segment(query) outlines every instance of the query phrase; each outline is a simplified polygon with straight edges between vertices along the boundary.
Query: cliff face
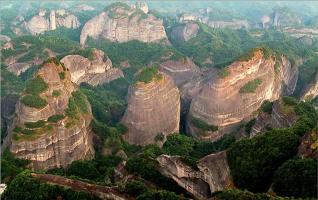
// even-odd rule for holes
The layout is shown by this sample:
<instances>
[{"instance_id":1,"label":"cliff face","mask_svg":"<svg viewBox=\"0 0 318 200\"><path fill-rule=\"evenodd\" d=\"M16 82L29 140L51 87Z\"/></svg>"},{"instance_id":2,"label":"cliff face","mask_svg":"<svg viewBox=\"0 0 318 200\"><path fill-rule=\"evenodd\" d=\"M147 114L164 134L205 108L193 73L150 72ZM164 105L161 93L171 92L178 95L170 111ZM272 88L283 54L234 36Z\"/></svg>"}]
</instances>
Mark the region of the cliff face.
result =
<instances>
[{"instance_id":1,"label":"cliff face","mask_svg":"<svg viewBox=\"0 0 318 200\"><path fill-rule=\"evenodd\" d=\"M46 15L46 10L40 9L38 15L34 16L28 21L24 24L26 28L30 33L34 35L42 33L46 31L53 30L54 30L58 27L63 27L75 29L80 27L80 23L78 19L75 15L71 14L65 10L63 9L55 10L51 10L47 18Z\"/></svg>"},{"instance_id":2,"label":"cliff face","mask_svg":"<svg viewBox=\"0 0 318 200\"><path fill-rule=\"evenodd\" d=\"M199 30L199 26L195 23L190 22L188 23L182 24L178 26L174 27L171 33L171 39L176 42L183 42L187 41L196 36Z\"/></svg>"},{"instance_id":3,"label":"cliff face","mask_svg":"<svg viewBox=\"0 0 318 200\"><path fill-rule=\"evenodd\" d=\"M90 61L89 59L79 55L69 55L64 57L61 61L69 70L71 74L71 78L72 82L79 84L83 82L86 82L94 86L105 83L109 82L116 79L124 76L122 71L117 68L113 68L111 60L105 55L103 51L94 49L92 51L92 58Z\"/></svg>"},{"instance_id":4,"label":"cliff face","mask_svg":"<svg viewBox=\"0 0 318 200\"><path fill-rule=\"evenodd\" d=\"M210 198L212 193L218 191L223 190L230 186L231 182L230 171L227 162L226 156L226 152L221 152L209 155L203 158L198 162L197 166L199 170L195 170L188 166L183 163L178 156L172 156L162 155L157 158L159 165L159 171L164 175L168 177L173 179L177 184L185 189L190 193L196 198L201 199L206 199Z\"/></svg>"},{"instance_id":5,"label":"cliff face","mask_svg":"<svg viewBox=\"0 0 318 200\"><path fill-rule=\"evenodd\" d=\"M283 102L280 98L280 100L278 100L273 103L272 110L270 114L269 113L261 112L256 119L256 121L254 125L251 130L250 136L252 137L257 135L265 131L269 128L283 128L290 127L295 123L297 118L296 114L293 109L293 108L286 105L285 106Z\"/></svg>"},{"instance_id":6,"label":"cliff face","mask_svg":"<svg viewBox=\"0 0 318 200\"><path fill-rule=\"evenodd\" d=\"M29 168L38 169L47 169L57 167L65 167L75 160L92 158L94 153L90 123L92 119L91 109L85 96L76 90L75 86L71 81L70 73L62 65L51 62L45 64L37 73L35 79L42 79L47 87L38 94L31 94L26 90L17 105L16 110L17 116L14 120L13 124L14 130L10 133L13 139L9 150L19 158L27 159L31 161ZM42 100L48 102L42 106L32 105L32 103ZM25 99L27 96L34 96L31 103ZM32 86L36 87L40 84L37 83Z\"/></svg>"},{"instance_id":7,"label":"cliff face","mask_svg":"<svg viewBox=\"0 0 318 200\"><path fill-rule=\"evenodd\" d=\"M84 45L88 37L92 37L94 39L102 38L107 39L113 41L124 42L132 40L138 40L144 42L154 42L167 38L163 25L163 21L158 19L151 14L147 14L140 10L135 8L131 8L127 5L123 5L113 6L111 5L104 11L98 15L87 22L84 26L81 33L80 40L80 44Z\"/></svg>"},{"instance_id":8,"label":"cliff face","mask_svg":"<svg viewBox=\"0 0 318 200\"><path fill-rule=\"evenodd\" d=\"M179 132L180 108L180 96L178 88L176 87L172 78L165 74L161 73L162 77L159 81L154 77L150 83L139 82L129 88L128 95L128 106L123 117L122 122L127 126L129 130L124 137L129 143L141 145L145 145L155 143L156 136L160 133L166 135Z\"/></svg>"},{"instance_id":9,"label":"cliff face","mask_svg":"<svg viewBox=\"0 0 318 200\"><path fill-rule=\"evenodd\" d=\"M297 80L295 70L298 71L296 67L291 65L283 56L275 67L275 59L272 57L265 58L262 50L256 50L253 54L247 61L236 61L226 68L223 77L215 75L211 77L209 81L204 85L198 95L192 100L187 121L187 130L195 137L200 139L215 140L221 137L224 133L232 131L241 122L247 119L260 107L264 100L277 100L282 93L290 94L294 88L294 84ZM218 130L214 129L217 125ZM214 128L210 128L213 124Z\"/></svg>"},{"instance_id":10,"label":"cliff face","mask_svg":"<svg viewBox=\"0 0 318 200\"><path fill-rule=\"evenodd\" d=\"M169 75L173 78L177 86L180 87L200 74L200 70L199 67L194 64L192 60L188 58L184 58L184 59L176 61L172 60L169 60L164 62L160 64L160 70Z\"/></svg>"},{"instance_id":11,"label":"cliff face","mask_svg":"<svg viewBox=\"0 0 318 200\"><path fill-rule=\"evenodd\" d=\"M318 73L317 71L314 79L313 82L304 87L304 88L301 93L301 100L313 99L318 96Z\"/></svg>"}]
</instances>

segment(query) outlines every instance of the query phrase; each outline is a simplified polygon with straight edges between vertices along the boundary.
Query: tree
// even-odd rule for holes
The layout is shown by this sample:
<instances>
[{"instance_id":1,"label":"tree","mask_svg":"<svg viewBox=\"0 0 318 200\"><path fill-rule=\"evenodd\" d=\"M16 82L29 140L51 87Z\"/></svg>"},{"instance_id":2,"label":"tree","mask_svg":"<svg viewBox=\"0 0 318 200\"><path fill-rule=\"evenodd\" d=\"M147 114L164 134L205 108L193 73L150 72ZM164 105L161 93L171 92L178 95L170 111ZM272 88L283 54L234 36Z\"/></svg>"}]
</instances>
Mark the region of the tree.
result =
<instances>
[{"instance_id":1,"label":"tree","mask_svg":"<svg viewBox=\"0 0 318 200\"><path fill-rule=\"evenodd\" d=\"M317 194L317 161L312 159L302 159L298 158L298 159L289 160L284 163L275 173L273 181L273 189L278 195L285 196L301 197L304 198L310 197L314 198Z\"/></svg>"},{"instance_id":2,"label":"tree","mask_svg":"<svg viewBox=\"0 0 318 200\"><path fill-rule=\"evenodd\" d=\"M243 139L234 144L227 153L229 165L234 182L239 189L247 189L253 192L266 192L270 186L274 172L283 162L289 159L296 154L299 141L299 136L295 135L292 131L286 129L280 130L273 130L251 139Z\"/></svg>"}]
</instances>

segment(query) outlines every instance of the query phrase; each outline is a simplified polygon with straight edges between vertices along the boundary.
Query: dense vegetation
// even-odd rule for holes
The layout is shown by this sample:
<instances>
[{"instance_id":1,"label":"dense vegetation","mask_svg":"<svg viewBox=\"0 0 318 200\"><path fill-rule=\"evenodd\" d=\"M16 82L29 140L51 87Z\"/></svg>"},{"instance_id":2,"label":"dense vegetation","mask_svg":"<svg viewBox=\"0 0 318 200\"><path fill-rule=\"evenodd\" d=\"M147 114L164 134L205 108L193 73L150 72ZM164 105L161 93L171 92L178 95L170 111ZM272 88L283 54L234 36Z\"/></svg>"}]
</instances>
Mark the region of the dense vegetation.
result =
<instances>
[{"instance_id":1,"label":"dense vegetation","mask_svg":"<svg viewBox=\"0 0 318 200\"><path fill-rule=\"evenodd\" d=\"M151 82L154 78L157 80L158 80L162 79L162 75L158 73L158 67L156 66L152 66L154 67L147 67L141 71L138 75L136 79L136 82L142 82L147 83Z\"/></svg>"},{"instance_id":2,"label":"dense vegetation","mask_svg":"<svg viewBox=\"0 0 318 200\"><path fill-rule=\"evenodd\" d=\"M242 93L254 93L257 88L262 82L262 80L258 78L256 79L255 79L251 81L248 82L240 88L239 92Z\"/></svg>"},{"instance_id":3,"label":"dense vegetation","mask_svg":"<svg viewBox=\"0 0 318 200\"><path fill-rule=\"evenodd\" d=\"M275 173L273 181L273 189L278 195L282 196L305 197L310 197L315 198L317 194L317 161L312 159L294 159L286 162L280 167L278 169Z\"/></svg>"},{"instance_id":4,"label":"dense vegetation","mask_svg":"<svg viewBox=\"0 0 318 200\"><path fill-rule=\"evenodd\" d=\"M192 122L194 126L201 130L206 131L217 131L218 129L218 127L214 125L210 125L205 122L199 118L193 117L192 118L191 122Z\"/></svg>"},{"instance_id":5,"label":"dense vegetation","mask_svg":"<svg viewBox=\"0 0 318 200\"><path fill-rule=\"evenodd\" d=\"M288 200L291 198L286 198L271 196L267 194L263 193L253 193L236 189L228 189L226 190L213 193L213 195L211 195L219 200Z\"/></svg>"},{"instance_id":6,"label":"dense vegetation","mask_svg":"<svg viewBox=\"0 0 318 200\"><path fill-rule=\"evenodd\" d=\"M243 189L247 189L253 192L266 192L272 182L275 171L286 161L296 155L300 137L315 127L318 118L315 110L309 103L301 102L295 105L294 99L289 97L285 97L284 102L290 105L293 105L296 113L299 117L296 123L291 128L281 129L274 129L251 139L243 139L235 143L228 152L228 160L231 171L231 174L237 187Z\"/></svg>"},{"instance_id":7,"label":"dense vegetation","mask_svg":"<svg viewBox=\"0 0 318 200\"><path fill-rule=\"evenodd\" d=\"M16 176L16 177L8 186L4 193L1 197L6 200L17 199L32 200L36 199L39 200L58 199L62 198L63 199L74 199L91 200L95 200L100 199L89 194L81 192L76 192L70 189L65 188L60 186L47 184L35 179L31 176L30 172L26 171Z\"/></svg>"},{"instance_id":8,"label":"dense vegetation","mask_svg":"<svg viewBox=\"0 0 318 200\"><path fill-rule=\"evenodd\" d=\"M24 105L35 108L39 109L45 107L47 105L47 101L43 99L37 95L26 95L22 97L21 101Z\"/></svg>"}]
</instances>

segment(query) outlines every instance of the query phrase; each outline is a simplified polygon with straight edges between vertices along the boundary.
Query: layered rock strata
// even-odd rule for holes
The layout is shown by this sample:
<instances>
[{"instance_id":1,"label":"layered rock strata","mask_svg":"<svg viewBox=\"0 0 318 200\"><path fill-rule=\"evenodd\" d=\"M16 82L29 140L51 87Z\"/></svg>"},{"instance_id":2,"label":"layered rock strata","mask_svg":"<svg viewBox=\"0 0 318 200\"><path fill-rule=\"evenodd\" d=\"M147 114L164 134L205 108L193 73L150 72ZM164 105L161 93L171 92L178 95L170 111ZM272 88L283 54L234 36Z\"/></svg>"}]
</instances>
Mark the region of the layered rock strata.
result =
<instances>
[{"instance_id":1,"label":"layered rock strata","mask_svg":"<svg viewBox=\"0 0 318 200\"><path fill-rule=\"evenodd\" d=\"M297 67L291 65L289 61L283 57L275 60L272 56L265 58L263 50L256 50L248 60L244 61L237 61L226 67L223 76L212 76L210 80L204 85L198 95L192 100L187 123L187 131L196 138L210 140L217 140L227 132L233 131L241 122L251 117L254 112L259 109L264 100L277 100L282 93L286 94L290 94L296 86L298 71ZM275 61L278 64L275 66Z\"/></svg>"},{"instance_id":2,"label":"layered rock strata","mask_svg":"<svg viewBox=\"0 0 318 200\"><path fill-rule=\"evenodd\" d=\"M179 91L172 78L162 72L160 80L154 78L148 83L138 82L130 87L128 93L128 106L123 117L122 122L124 124L129 128L128 133L125 134L124 138L131 144L145 145L157 142L156 141L156 136L161 133L166 135L179 132L180 110L180 96Z\"/></svg>"},{"instance_id":3,"label":"layered rock strata","mask_svg":"<svg viewBox=\"0 0 318 200\"><path fill-rule=\"evenodd\" d=\"M84 45L88 37L95 39L101 38L103 39L107 39L111 41L124 42L132 40L138 40L144 42L156 42L167 38L163 24L163 21L158 19L154 16L150 14L145 13L139 9L129 7L128 5L113 5L108 6L104 11L87 22L84 26L81 33L80 39L80 43Z\"/></svg>"},{"instance_id":4,"label":"layered rock strata","mask_svg":"<svg viewBox=\"0 0 318 200\"><path fill-rule=\"evenodd\" d=\"M178 156L174 156L162 155L157 158L159 165L158 169L163 175L173 179L177 184L185 189L196 198L201 199L209 199L212 193L218 191L223 190L229 187L231 183L230 171L228 165L225 151L213 154L212 154L202 158L197 164L198 170L196 170L184 164Z\"/></svg>"},{"instance_id":5,"label":"layered rock strata","mask_svg":"<svg viewBox=\"0 0 318 200\"><path fill-rule=\"evenodd\" d=\"M67 167L72 161L82 159L88 159L93 157L94 151L92 141L92 133L90 125L92 119L92 115L90 106L84 95L76 91L76 86L71 81L70 73L60 64L53 62L48 62L40 68L36 75L37 80L43 80L47 86L45 90L42 90L40 94L34 94L30 95L26 90L17 105L16 110L17 115L13 124L13 135L10 150L16 157L31 160L29 167L33 169L47 169L52 168ZM23 97L35 95L33 102L43 100L47 103L40 107L30 105Z\"/></svg>"},{"instance_id":6,"label":"layered rock strata","mask_svg":"<svg viewBox=\"0 0 318 200\"><path fill-rule=\"evenodd\" d=\"M73 83L79 84L83 82L86 82L94 86L105 83L109 82L116 79L124 76L122 71L117 68L113 68L111 60L105 55L103 51L94 49L92 51L92 56L91 60L82 56L78 55L69 55L63 58L61 61L69 70L71 74L71 79Z\"/></svg>"}]
</instances>

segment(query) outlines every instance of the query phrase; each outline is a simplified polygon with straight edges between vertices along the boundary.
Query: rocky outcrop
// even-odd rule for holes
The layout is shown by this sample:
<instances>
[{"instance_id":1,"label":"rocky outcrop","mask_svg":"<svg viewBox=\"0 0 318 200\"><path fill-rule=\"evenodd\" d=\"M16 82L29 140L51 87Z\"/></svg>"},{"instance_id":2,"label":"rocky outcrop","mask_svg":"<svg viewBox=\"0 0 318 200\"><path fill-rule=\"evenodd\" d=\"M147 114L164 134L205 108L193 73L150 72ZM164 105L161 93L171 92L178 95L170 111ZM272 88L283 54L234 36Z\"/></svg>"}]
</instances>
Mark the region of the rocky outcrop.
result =
<instances>
[{"instance_id":1,"label":"rocky outcrop","mask_svg":"<svg viewBox=\"0 0 318 200\"><path fill-rule=\"evenodd\" d=\"M283 101L280 99L273 103L271 112L269 113L265 112L261 112L256 119L255 123L251 129L250 136L252 137L264 132L271 128L285 128L290 127L296 122L297 118L296 114L293 109L292 107L285 105Z\"/></svg>"},{"instance_id":2,"label":"rocky outcrop","mask_svg":"<svg viewBox=\"0 0 318 200\"><path fill-rule=\"evenodd\" d=\"M92 141L92 133L90 125L92 119L92 115L90 106L84 95L76 90L76 86L72 83L69 71L54 60L43 65L35 75L32 90L41 87L40 93L36 95L35 91L31 91L26 90L17 105L16 110L17 115L13 122L12 141L10 150L16 157L31 160L29 167L33 169L47 169L52 168L67 167L72 161L82 159L88 159L93 157L94 151ZM26 98L34 96L31 101Z\"/></svg>"},{"instance_id":3,"label":"rocky outcrop","mask_svg":"<svg viewBox=\"0 0 318 200\"><path fill-rule=\"evenodd\" d=\"M195 137L201 139L211 140L213 141L219 139L224 133L232 131L243 121L251 117L254 112L260 107L264 100L273 100L278 99L281 94L290 94L295 87L297 79L298 71L297 67L292 65L286 58L282 57L275 60L272 56L265 58L262 50L256 50L248 60L242 61L237 61L225 68L221 76L212 76L208 82L204 85L198 95L192 100L187 121L187 131Z\"/></svg>"},{"instance_id":4,"label":"rocky outcrop","mask_svg":"<svg viewBox=\"0 0 318 200\"><path fill-rule=\"evenodd\" d=\"M177 86L180 87L187 82L188 82L197 76L201 73L199 67L194 64L192 60L186 57L180 60L168 60L160 64L160 70L169 75L173 78Z\"/></svg>"},{"instance_id":5,"label":"rocky outcrop","mask_svg":"<svg viewBox=\"0 0 318 200\"><path fill-rule=\"evenodd\" d=\"M46 14L46 10L42 9L40 9L38 15L37 15L33 17L27 22L25 24L26 29L32 34L34 35L42 33L46 31L53 30L54 30L58 27L62 26L67 28L71 28L75 29L80 27L80 23L77 17L72 14L69 13L63 9L57 10L51 10L49 15L47 18Z\"/></svg>"},{"instance_id":6,"label":"rocky outcrop","mask_svg":"<svg viewBox=\"0 0 318 200\"><path fill-rule=\"evenodd\" d=\"M160 80L155 77L148 83L138 82L130 87L128 93L128 105L121 123L125 124L128 128L128 133L125 134L124 139L132 144L145 145L155 143L156 136L161 133L165 135L179 132L180 108L180 96L178 88L176 87L172 78L164 73L160 73Z\"/></svg>"},{"instance_id":7,"label":"rocky outcrop","mask_svg":"<svg viewBox=\"0 0 318 200\"><path fill-rule=\"evenodd\" d=\"M142 11L138 9L129 7L127 4L113 4L107 7L104 11L87 22L84 26L81 33L80 39L80 43L84 45L88 37L95 39L101 38L103 39L107 39L111 41L124 42L132 40L138 40L144 42L157 42L163 39L167 39L167 38L163 24L163 21L158 19L151 14L147 14Z\"/></svg>"},{"instance_id":8,"label":"rocky outcrop","mask_svg":"<svg viewBox=\"0 0 318 200\"><path fill-rule=\"evenodd\" d=\"M308 100L313 99L318 96L318 73L317 71L314 79L310 84L309 84L305 86L301 93L301 100Z\"/></svg>"},{"instance_id":9,"label":"rocky outcrop","mask_svg":"<svg viewBox=\"0 0 318 200\"><path fill-rule=\"evenodd\" d=\"M71 74L71 78L72 82L79 84L83 82L86 82L94 86L105 83L109 82L116 79L124 76L122 71L117 68L113 68L111 60L105 55L103 51L95 49L93 49L91 53L91 60L82 56L78 55L69 55L64 57L61 61L69 70Z\"/></svg>"},{"instance_id":10,"label":"rocky outcrop","mask_svg":"<svg viewBox=\"0 0 318 200\"><path fill-rule=\"evenodd\" d=\"M190 167L185 164L181 161L180 157L176 156L161 155L157 159L159 165L158 169L163 175L173 179L177 184L185 189L196 198L201 199L206 199L210 198L212 193L214 192L223 190L229 187L231 183L230 171L228 165L225 151L209 155L199 160L197 166L197 170Z\"/></svg>"},{"instance_id":11,"label":"rocky outcrop","mask_svg":"<svg viewBox=\"0 0 318 200\"><path fill-rule=\"evenodd\" d=\"M173 28L171 33L171 37L172 41L179 43L185 42L196 36L198 34L199 28L198 24L189 22L190 23L181 24Z\"/></svg>"}]
</instances>

